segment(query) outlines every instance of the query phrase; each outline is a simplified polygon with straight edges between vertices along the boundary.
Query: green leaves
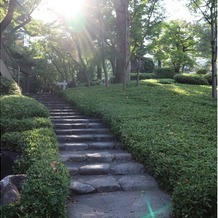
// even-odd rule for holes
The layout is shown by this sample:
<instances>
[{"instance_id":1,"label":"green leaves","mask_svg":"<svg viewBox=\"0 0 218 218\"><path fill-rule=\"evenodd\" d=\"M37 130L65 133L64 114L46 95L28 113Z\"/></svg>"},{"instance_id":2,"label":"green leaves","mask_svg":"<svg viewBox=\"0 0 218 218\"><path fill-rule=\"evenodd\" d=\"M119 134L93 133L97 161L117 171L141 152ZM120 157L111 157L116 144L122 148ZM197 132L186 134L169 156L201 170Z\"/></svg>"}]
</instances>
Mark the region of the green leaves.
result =
<instances>
[{"instance_id":1,"label":"green leaves","mask_svg":"<svg viewBox=\"0 0 218 218\"><path fill-rule=\"evenodd\" d=\"M175 217L188 217L192 218L205 217L211 217L215 214L216 200L215 192L216 180L216 103L210 96L210 91L211 87L207 86L188 85L171 83L171 81L152 80L141 81L141 85L137 87L132 83L125 92L122 92L120 85L113 85L106 89L100 86L99 87L68 89L62 93L69 101L73 102L86 113L101 117L123 143L124 146L131 152L135 159L140 161L145 164L147 170L157 178L161 187L173 193L174 213Z\"/></svg>"}]
</instances>

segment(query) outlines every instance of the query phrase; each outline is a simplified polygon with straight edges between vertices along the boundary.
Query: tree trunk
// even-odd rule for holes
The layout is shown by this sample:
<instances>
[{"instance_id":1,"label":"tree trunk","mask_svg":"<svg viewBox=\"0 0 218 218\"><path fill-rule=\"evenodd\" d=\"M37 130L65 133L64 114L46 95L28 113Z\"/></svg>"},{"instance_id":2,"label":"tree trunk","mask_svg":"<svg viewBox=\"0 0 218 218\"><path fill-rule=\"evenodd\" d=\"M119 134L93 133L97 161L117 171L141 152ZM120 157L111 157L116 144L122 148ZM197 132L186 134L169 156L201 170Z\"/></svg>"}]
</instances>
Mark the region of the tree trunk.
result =
<instances>
[{"instance_id":1,"label":"tree trunk","mask_svg":"<svg viewBox=\"0 0 218 218\"><path fill-rule=\"evenodd\" d=\"M105 86L107 87L109 86L108 75L107 69L105 61L105 35L104 24L102 18L102 14L101 16L99 4L98 5L98 17L100 24L100 28L101 44L101 56L102 64L104 72L105 78Z\"/></svg>"},{"instance_id":2,"label":"tree trunk","mask_svg":"<svg viewBox=\"0 0 218 218\"><path fill-rule=\"evenodd\" d=\"M101 64L98 64L97 69L97 78L98 80L102 80L102 73Z\"/></svg>"},{"instance_id":3,"label":"tree trunk","mask_svg":"<svg viewBox=\"0 0 218 218\"><path fill-rule=\"evenodd\" d=\"M217 60L217 28L216 17L217 19L216 12L217 14L216 10L217 10L215 6L212 6L211 9L211 14L215 15L211 17L211 40L212 56L211 60L212 68L212 96L213 98L217 98L217 64L216 66Z\"/></svg>"},{"instance_id":4,"label":"tree trunk","mask_svg":"<svg viewBox=\"0 0 218 218\"><path fill-rule=\"evenodd\" d=\"M158 68L161 68L162 67L162 63L161 60L158 60Z\"/></svg>"},{"instance_id":5,"label":"tree trunk","mask_svg":"<svg viewBox=\"0 0 218 218\"><path fill-rule=\"evenodd\" d=\"M129 0L115 0L114 2L116 14L116 22L117 42L117 55L118 53L117 60L116 70L115 81L118 82L123 83L123 87L124 91L126 89L127 77L127 69L130 65L127 63L130 61L129 42L129 38L128 40L129 34L129 25L128 16L129 16L128 12L128 8Z\"/></svg>"}]
</instances>

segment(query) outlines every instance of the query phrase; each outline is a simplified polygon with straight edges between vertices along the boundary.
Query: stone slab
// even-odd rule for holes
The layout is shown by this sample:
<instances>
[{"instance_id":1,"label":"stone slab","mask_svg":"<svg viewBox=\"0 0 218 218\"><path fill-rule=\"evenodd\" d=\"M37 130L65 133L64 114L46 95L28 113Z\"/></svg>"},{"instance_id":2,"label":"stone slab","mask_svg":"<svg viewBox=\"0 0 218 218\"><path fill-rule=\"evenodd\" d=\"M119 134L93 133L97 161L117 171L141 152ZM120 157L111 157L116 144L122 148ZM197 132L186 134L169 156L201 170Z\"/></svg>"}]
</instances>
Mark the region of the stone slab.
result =
<instances>
[{"instance_id":1,"label":"stone slab","mask_svg":"<svg viewBox=\"0 0 218 218\"><path fill-rule=\"evenodd\" d=\"M135 163L131 163L131 162L129 163L117 164L112 167L111 168L111 173L115 175L121 175L134 174L138 174L143 173L144 169L144 166L141 164Z\"/></svg>"},{"instance_id":2,"label":"stone slab","mask_svg":"<svg viewBox=\"0 0 218 218\"><path fill-rule=\"evenodd\" d=\"M71 181L70 187L71 191L77 194L86 194L95 192L97 190L94 187L89 184L83 183L77 181L73 181L72 183Z\"/></svg>"},{"instance_id":3,"label":"stone slab","mask_svg":"<svg viewBox=\"0 0 218 218\"><path fill-rule=\"evenodd\" d=\"M88 165L85 165L80 167L79 170L79 174L84 175L101 175L108 174L110 170L110 164L92 164Z\"/></svg>"},{"instance_id":4,"label":"stone slab","mask_svg":"<svg viewBox=\"0 0 218 218\"><path fill-rule=\"evenodd\" d=\"M154 178L147 174L144 174L140 175L133 175L123 176L119 179L119 183L123 190L126 191L137 191L142 190L140 191L151 190L158 189L158 186L156 181Z\"/></svg>"},{"instance_id":5,"label":"stone slab","mask_svg":"<svg viewBox=\"0 0 218 218\"><path fill-rule=\"evenodd\" d=\"M171 211L170 196L162 192L158 191L154 191L140 192L141 191L133 192L128 192L116 191L118 192L103 193L105 194L99 193L88 195L82 195L72 196L75 203L69 202L68 205L68 217L71 218L153 218L151 217L160 218L171 218Z\"/></svg>"}]
</instances>

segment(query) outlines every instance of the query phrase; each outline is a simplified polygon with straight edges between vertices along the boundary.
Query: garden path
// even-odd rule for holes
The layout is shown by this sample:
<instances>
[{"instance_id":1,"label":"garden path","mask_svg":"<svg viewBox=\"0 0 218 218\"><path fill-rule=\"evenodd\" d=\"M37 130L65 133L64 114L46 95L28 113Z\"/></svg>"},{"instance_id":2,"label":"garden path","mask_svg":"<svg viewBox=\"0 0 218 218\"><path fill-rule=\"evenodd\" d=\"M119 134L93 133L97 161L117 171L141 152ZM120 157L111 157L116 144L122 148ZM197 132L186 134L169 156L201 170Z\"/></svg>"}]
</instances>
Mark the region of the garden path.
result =
<instances>
[{"instance_id":1,"label":"garden path","mask_svg":"<svg viewBox=\"0 0 218 218\"><path fill-rule=\"evenodd\" d=\"M159 189L155 179L146 173L143 165L134 161L129 153L124 150L121 145L99 118L88 117L79 112L76 107L69 104L51 94L43 94L32 96L37 100L45 105L49 110L51 119L53 123L53 127L58 139L61 159L68 169L71 176L70 193L70 197L68 203L68 217L71 218L162 218L170 218L171 206L171 197Z\"/></svg>"}]
</instances>

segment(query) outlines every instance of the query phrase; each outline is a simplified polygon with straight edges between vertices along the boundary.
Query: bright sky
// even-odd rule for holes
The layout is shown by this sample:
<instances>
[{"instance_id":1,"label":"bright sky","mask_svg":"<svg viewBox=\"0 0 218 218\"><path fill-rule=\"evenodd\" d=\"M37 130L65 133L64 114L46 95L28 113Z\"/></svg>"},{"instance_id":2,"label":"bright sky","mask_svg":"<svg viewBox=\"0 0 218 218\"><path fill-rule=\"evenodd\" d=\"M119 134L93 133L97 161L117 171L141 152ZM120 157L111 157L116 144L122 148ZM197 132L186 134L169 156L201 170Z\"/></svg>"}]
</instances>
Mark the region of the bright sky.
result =
<instances>
[{"instance_id":1,"label":"bright sky","mask_svg":"<svg viewBox=\"0 0 218 218\"><path fill-rule=\"evenodd\" d=\"M61 14L69 17L70 13L72 16L72 14L76 15L80 12L81 4L84 0L61 0L63 1L57 0L46 0L48 1L43 1L45 5L40 5L38 9L33 13L33 17L37 19L41 19L41 20L49 22L53 20L54 20L54 18L51 12L51 9L55 11L59 11L60 13ZM186 20L189 22L195 20L199 20L199 16L198 18L197 15L191 15L191 14L186 6L186 4L188 0L163 0L163 5L166 9L167 21L172 20L180 19L182 20Z\"/></svg>"},{"instance_id":2,"label":"bright sky","mask_svg":"<svg viewBox=\"0 0 218 218\"><path fill-rule=\"evenodd\" d=\"M193 21L194 20L199 20L199 17L195 14L191 14L187 7L186 6L187 0L164 0L164 6L167 12L167 20L177 20L175 19L185 20L189 22Z\"/></svg>"}]
</instances>

